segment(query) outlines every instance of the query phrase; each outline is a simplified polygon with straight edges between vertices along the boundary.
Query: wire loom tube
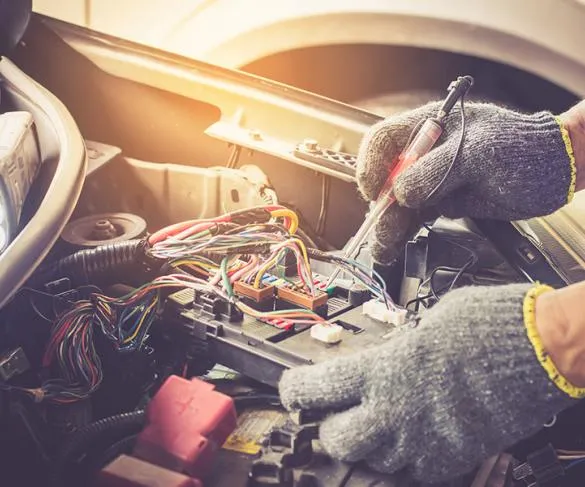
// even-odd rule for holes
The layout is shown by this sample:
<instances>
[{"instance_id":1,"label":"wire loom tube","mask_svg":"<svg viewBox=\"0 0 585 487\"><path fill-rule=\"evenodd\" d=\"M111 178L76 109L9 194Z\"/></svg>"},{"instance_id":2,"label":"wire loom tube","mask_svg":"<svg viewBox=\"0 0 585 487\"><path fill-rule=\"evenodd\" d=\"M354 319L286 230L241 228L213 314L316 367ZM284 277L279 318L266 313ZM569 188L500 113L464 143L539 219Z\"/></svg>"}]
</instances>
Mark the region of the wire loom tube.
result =
<instances>
[{"instance_id":1,"label":"wire loom tube","mask_svg":"<svg viewBox=\"0 0 585 487\"><path fill-rule=\"evenodd\" d=\"M132 240L111 244L89 249L81 250L63 258L38 271L32 278L32 284L43 284L51 280L62 277L69 277L75 286L91 284L115 271L118 274L128 268L138 264L143 255L144 240Z\"/></svg>"},{"instance_id":2,"label":"wire loom tube","mask_svg":"<svg viewBox=\"0 0 585 487\"><path fill-rule=\"evenodd\" d=\"M105 437L111 440L110 443L132 444L127 440L140 432L146 424L147 417L145 409L131 412L124 413L102 419L87 425L74 432L57 455L54 468L51 477L51 487L64 487L63 476L80 456L85 456L92 447L103 441ZM233 396L234 404L238 411L252 407L269 406L280 407L280 399L278 395L266 393L253 393L239 396Z\"/></svg>"},{"instance_id":3,"label":"wire loom tube","mask_svg":"<svg viewBox=\"0 0 585 487\"><path fill-rule=\"evenodd\" d=\"M77 457L86 453L91 446L103 439L104 436L122 438L134 435L140 432L146 423L146 413L144 409L131 412L125 413L105 418L89 424L81 428L75 432L57 455L54 468L52 472L50 485L53 487L63 487L63 474L68 471L71 463L75 461Z\"/></svg>"}]
</instances>

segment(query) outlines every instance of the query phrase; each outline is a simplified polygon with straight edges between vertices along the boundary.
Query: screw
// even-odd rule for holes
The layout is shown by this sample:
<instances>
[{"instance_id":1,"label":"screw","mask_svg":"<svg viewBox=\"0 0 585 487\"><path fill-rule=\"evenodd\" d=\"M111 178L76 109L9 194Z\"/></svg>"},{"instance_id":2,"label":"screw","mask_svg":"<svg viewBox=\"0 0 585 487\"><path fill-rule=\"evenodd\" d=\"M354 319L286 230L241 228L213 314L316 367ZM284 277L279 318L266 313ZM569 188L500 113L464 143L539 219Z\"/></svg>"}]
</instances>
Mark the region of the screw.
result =
<instances>
[{"instance_id":1,"label":"screw","mask_svg":"<svg viewBox=\"0 0 585 487\"><path fill-rule=\"evenodd\" d=\"M93 230L91 233L91 237L96 240L105 240L117 237L118 232L115 226L107 219L101 219L96 221L94 225Z\"/></svg>"},{"instance_id":2,"label":"screw","mask_svg":"<svg viewBox=\"0 0 585 487\"><path fill-rule=\"evenodd\" d=\"M262 139L262 135L260 131L254 129L249 131L249 137L253 140L257 141L261 141Z\"/></svg>"},{"instance_id":3,"label":"screw","mask_svg":"<svg viewBox=\"0 0 585 487\"><path fill-rule=\"evenodd\" d=\"M303 143L303 147L306 151L315 152L319 150L319 146L317 141L313 139L304 139Z\"/></svg>"}]
</instances>

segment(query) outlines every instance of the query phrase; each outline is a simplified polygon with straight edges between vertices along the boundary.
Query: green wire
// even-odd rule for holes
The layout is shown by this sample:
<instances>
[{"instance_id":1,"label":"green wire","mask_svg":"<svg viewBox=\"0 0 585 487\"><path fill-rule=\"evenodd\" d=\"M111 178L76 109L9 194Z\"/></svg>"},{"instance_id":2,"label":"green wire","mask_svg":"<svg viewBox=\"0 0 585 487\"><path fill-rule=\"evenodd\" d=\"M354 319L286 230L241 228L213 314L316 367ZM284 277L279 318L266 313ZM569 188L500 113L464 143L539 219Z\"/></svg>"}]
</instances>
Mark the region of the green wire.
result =
<instances>
[{"instance_id":1,"label":"green wire","mask_svg":"<svg viewBox=\"0 0 585 487\"><path fill-rule=\"evenodd\" d=\"M228 257L225 257L222 261L220 267L220 269L225 289L229 297L233 297L234 296L234 292L231 284L229 278L227 271Z\"/></svg>"},{"instance_id":2,"label":"green wire","mask_svg":"<svg viewBox=\"0 0 585 487\"><path fill-rule=\"evenodd\" d=\"M292 309L281 310L262 312L263 315L276 315L292 313L305 313L313 315L315 314L312 310L300 308L290 308Z\"/></svg>"},{"instance_id":3,"label":"green wire","mask_svg":"<svg viewBox=\"0 0 585 487\"><path fill-rule=\"evenodd\" d=\"M211 233L209 230L210 229L207 229L190 236L184 239L184 241L192 241L198 239Z\"/></svg>"}]
</instances>

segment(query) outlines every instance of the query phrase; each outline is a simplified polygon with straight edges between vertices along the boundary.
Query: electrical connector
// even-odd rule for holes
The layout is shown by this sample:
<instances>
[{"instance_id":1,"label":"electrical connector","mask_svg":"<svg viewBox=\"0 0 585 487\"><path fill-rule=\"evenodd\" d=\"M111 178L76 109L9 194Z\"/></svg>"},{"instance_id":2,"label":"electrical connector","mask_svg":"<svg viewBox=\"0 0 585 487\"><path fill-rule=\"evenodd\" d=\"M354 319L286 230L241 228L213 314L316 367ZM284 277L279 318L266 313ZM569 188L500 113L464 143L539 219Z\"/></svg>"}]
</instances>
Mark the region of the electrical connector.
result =
<instances>
[{"instance_id":1,"label":"electrical connector","mask_svg":"<svg viewBox=\"0 0 585 487\"><path fill-rule=\"evenodd\" d=\"M401 326L405 323L408 311L404 309L397 308L393 309L388 309L385 304L385 303L376 299L372 299L372 300L365 302L362 307L362 314L366 315L375 320L390 324L397 326Z\"/></svg>"},{"instance_id":2,"label":"electrical connector","mask_svg":"<svg viewBox=\"0 0 585 487\"><path fill-rule=\"evenodd\" d=\"M526 462L515 467L512 473L514 480L523 480L527 483L528 487L538 487L551 485L552 482L565 475L565 470L558 457L555 449L551 444L528 455Z\"/></svg>"},{"instance_id":3,"label":"electrical connector","mask_svg":"<svg viewBox=\"0 0 585 487\"><path fill-rule=\"evenodd\" d=\"M19 347L15 349L0 355L0 378L5 381L9 380L13 377L21 374L29 370L30 366L29 362L22 348Z\"/></svg>"},{"instance_id":4,"label":"electrical connector","mask_svg":"<svg viewBox=\"0 0 585 487\"><path fill-rule=\"evenodd\" d=\"M312 296L304 292L284 287L277 288L277 297L282 300L286 301L295 305L310 309L314 311L323 306L327 306L328 294L317 290L316 296Z\"/></svg>"},{"instance_id":5,"label":"electrical connector","mask_svg":"<svg viewBox=\"0 0 585 487\"><path fill-rule=\"evenodd\" d=\"M339 343L342 339L342 332L343 328L339 325L328 323L317 323L311 327L310 333L312 338L327 344Z\"/></svg>"},{"instance_id":6,"label":"electrical connector","mask_svg":"<svg viewBox=\"0 0 585 487\"><path fill-rule=\"evenodd\" d=\"M234 282L234 290L237 294L251 299L258 303L268 300L273 299L275 292L275 287L271 285L260 287L262 288L255 288L250 285L240 281Z\"/></svg>"}]
</instances>

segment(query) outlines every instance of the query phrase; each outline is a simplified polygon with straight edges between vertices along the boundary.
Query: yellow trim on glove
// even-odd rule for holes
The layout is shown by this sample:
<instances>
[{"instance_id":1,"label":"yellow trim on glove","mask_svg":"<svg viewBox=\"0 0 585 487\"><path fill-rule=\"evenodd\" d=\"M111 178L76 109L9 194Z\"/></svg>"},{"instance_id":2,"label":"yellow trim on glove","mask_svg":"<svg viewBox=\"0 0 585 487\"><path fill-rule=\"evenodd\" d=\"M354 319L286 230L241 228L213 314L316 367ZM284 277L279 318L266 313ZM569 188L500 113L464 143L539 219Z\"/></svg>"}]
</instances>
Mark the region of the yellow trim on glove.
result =
<instances>
[{"instance_id":1,"label":"yellow trim on glove","mask_svg":"<svg viewBox=\"0 0 585 487\"><path fill-rule=\"evenodd\" d=\"M560 128L561 135L564 142L567 154L568 154L571 174L571 179L569 187L567 199L567 203L571 202L574 196L576 184L576 174L577 172L575 158L573 149L572 144L568 130L564 126L559 116L555 118Z\"/></svg>"},{"instance_id":2,"label":"yellow trim on glove","mask_svg":"<svg viewBox=\"0 0 585 487\"><path fill-rule=\"evenodd\" d=\"M524 322L526 327L527 335L535 351L537 359L546 372L551 381L561 390L572 398L579 399L585 397L585 388L580 388L575 386L564 377L559 371L547 352L544 347L536 326L536 319L535 314L536 300L541 294L553 290L550 286L538 284L529 290L524 299L523 308Z\"/></svg>"}]
</instances>

